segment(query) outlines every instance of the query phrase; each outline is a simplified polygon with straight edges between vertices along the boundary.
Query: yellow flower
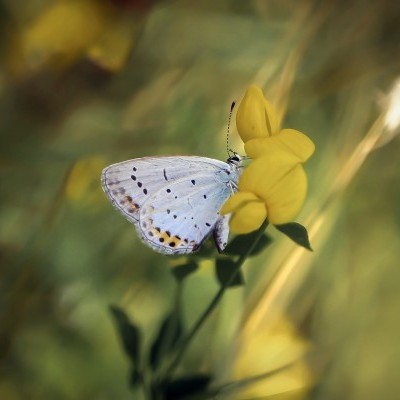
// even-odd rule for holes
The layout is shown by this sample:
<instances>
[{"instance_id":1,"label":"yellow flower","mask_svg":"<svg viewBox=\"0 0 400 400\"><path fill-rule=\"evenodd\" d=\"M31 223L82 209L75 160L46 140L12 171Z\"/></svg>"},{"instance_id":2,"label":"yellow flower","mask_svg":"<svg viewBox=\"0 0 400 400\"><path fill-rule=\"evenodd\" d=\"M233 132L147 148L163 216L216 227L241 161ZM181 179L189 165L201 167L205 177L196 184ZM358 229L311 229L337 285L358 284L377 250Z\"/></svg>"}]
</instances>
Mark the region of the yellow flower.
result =
<instances>
[{"instance_id":1,"label":"yellow flower","mask_svg":"<svg viewBox=\"0 0 400 400\"><path fill-rule=\"evenodd\" d=\"M254 159L244 171L239 180L239 191L226 201L221 210L221 214L232 214L230 222L231 230L236 233L242 234L257 230L266 218L273 224L277 225L290 222L300 210L305 198L307 187L307 178L302 165L313 153L315 148L313 142L305 135L293 129L287 129L279 130L278 119L273 108L263 96L261 89L251 86L247 91L239 107L237 115L237 125L238 131L245 144L245 152Z\"/></svg>"}]
</instances>

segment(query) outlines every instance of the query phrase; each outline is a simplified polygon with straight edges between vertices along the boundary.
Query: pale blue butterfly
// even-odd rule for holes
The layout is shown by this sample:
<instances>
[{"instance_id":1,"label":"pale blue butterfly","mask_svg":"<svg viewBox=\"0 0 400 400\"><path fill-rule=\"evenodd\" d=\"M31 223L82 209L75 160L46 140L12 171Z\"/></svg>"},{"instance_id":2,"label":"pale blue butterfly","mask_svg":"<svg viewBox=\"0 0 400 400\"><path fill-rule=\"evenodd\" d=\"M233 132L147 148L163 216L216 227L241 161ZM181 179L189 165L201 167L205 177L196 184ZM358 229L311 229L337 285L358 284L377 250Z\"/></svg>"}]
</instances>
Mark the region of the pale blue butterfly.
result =
<instances>
[{"instance_id":1,"label":"pale blue butterfly","mask_svg":"<svg viewBox=\"0 0 400 400\"><path fill-rule=\"evenodd\" d=\"M241 158L235 153L226 163L218 160L202 157L191 156L147 157L130 160L108 166L102 171L102 188L117 210L134 224L140 237L144 243L156 251L168 255L195 253L209 235L213 232L216 245L220 253L226 247L229 233L229 216L220 216L219 209L237 188L242 165Z\"/></svg>"}]
</instances>

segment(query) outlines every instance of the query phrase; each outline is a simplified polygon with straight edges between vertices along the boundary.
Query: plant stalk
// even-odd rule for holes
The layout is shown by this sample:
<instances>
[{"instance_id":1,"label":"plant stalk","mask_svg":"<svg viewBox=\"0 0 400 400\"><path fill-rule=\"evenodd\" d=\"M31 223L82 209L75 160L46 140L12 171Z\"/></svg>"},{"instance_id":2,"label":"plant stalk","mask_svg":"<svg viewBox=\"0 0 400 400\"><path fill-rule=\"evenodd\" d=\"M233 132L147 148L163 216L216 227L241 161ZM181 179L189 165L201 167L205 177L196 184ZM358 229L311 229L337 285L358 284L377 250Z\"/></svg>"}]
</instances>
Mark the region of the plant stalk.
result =
<instances>
[{"instance_id":1,"label":"plant stalk","mask_svg":"<svg viewBox=\"0 0 400 400\"><path fill-rule=\"evenodd\" d=\"M240 256L235 263L233 272L231 276L220 288L203 313L199 318L183 341L175 357L167 368L168 376L178 365L186 351L189 345L197 333L209 316L220 302L226 290L234 280L236 276L239 272L242 266L254 248L266 229L269 223L267 218L260 227L254 240L245 253Z\"/></svg>"}]
</instances>

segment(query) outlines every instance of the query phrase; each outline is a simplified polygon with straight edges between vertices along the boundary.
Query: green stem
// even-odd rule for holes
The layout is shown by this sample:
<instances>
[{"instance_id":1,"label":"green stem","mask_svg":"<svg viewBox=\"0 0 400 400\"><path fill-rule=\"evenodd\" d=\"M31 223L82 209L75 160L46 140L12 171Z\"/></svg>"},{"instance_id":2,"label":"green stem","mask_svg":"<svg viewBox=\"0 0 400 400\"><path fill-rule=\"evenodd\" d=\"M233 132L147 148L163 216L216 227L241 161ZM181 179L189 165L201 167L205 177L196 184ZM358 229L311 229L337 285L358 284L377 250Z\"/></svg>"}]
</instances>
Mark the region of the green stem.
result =
<instances>
[{"instance_id":1,"label":"green stem","mask_svg":"<svg viewBox=\"0 0 400 400\"><path fill-rule=\"evenodd\" d=\"M178 320L181 314L181 300L182 296L183 286L182 282L180 281L176 290L173 312L175 316L170 323L167 328L164 336L161 341L159 354L163 355L167 354L169 349L173 346L174 336L177 331L179 322ZM153 382L155 383L155 387L162 379L163 374L161 370L156 370L153 375Z\"/></svg>"},{"instance_id":2,"label":"green stem","mask_svg":"<svg viewBox=\"0 0 400 400\"><path fill-rule=\"evenodd\" d=\"M257 232L254 240L246 252L239 257L235 263L233 272L231 276L220 288L203 313L192 328L182 343L179 350L169 366L167 370L169 375L177 367L192 340L204 323L208 317L214 310L219 303L226 290L234 280L240 269L252 251L263 234L268 225L268 220L265 220Z\"/></svg>"},{"instance_id":3,"label":"green stem","mask_svg":"<svg viewBox=\"0 0 400 400\"><path fill-rule=\"evenodd\" d=\"M150 382L145 378L146 374L145 374L141 376L140 388L142 389L144 400L152 400L152 396L151 391Z\"/></svg>"}]
</instances>

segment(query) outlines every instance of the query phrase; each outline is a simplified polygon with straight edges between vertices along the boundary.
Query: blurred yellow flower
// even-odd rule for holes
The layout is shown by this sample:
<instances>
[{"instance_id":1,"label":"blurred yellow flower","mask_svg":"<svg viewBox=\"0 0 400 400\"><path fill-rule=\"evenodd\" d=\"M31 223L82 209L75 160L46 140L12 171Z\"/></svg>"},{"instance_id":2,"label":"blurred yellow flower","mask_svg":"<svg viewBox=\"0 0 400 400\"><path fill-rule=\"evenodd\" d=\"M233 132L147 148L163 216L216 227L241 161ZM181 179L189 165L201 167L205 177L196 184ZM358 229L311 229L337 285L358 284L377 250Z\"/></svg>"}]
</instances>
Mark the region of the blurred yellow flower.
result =
<instances>
[{"instance_id":1,"label":"blurred yellow flower","mask_svg":"<svg viewBox=\"0 0 400 400\"><path fill-rule=\"evenodd\" d=\"M65 186L65 194L67 199L73 204L82 208L86 208L92 211L97 211L99 207L105 204L103 193L99 184L98 183L98 177L107 161L101 157L97 156L92 156L77 161L73 166L67 178Z\"/></svg>"},{"instance_id":2,"label":"blurred yellow flower","mask_svg":"<svg viewBox=\"0 0 400 400\"><path fill-rule=\"evenodd\" d=\"M307 178L302 165L313 153L315 149L313 142L305 135L293 129L286 129L280 130L277 116L273 108L264 97L262 91L255 86L251 86L247 91L239 107L237 114L237 126L239 134L244 142L247 155L254 159L244 171L239 180L239 191L227 200L221 209L221 214L232 214L230 224L233 232L241 234L248 233L258 229L266 218L273 224L283 224L291 221L299 211L304 201L307 189Z\"/></svg>"},{"instance_id":3,"label":"blurred yellow flower","mask_svg":"<svg viewBox=\"0 0 400 400\"><path fill-rule=\"evenodd\" d=\"M235 358L230 379L234 382L246 379L250 379L249 383L230 395L230 399L266 399L270 398L284 400L294 400L304 399L313 382L312 373L303 360L311 345L299 335L295 328L284 316L279 316L273 326L268 328L264 327L243 337ZM271 373L280 368L284 368L275 374L263 378L264 374ZM250 380L258 375L259 379Z\"/></svg>"},{"instance_id":4,"label":"blurred yellow flower","mask_svg":"<svg viewBox=\"0 0 400 400\"><path fill-rule=\"evenodd\" d=\"M99 38L109 21L109 16L106 7L101 6L92 0L72 1L63 1L59 0L47 7L32 23L25 31L22 36L23 50L23 62L25 62L30 70L37 70L45 66L54 65L59 68L71 63L80 57L93 42Z\"/></svg>"},{"instance_id":5,"label":"blurred yellow flower","mask_svg":"<svg viewBox=\"0 0 400 400\"><path fill-rule=\"evenodd\" d=\"M84 0L56 0L49 3L40 14L14 32L14 45L10 51L8 63L10 69L19 74L27 74L34 73L43 69L57 70L64 70L85 57L105 69L114 72L123 68L143 23L145 14L133 10L127 11L126 7L115 5L110 1Z\"/></svg>"}]
</instances>

